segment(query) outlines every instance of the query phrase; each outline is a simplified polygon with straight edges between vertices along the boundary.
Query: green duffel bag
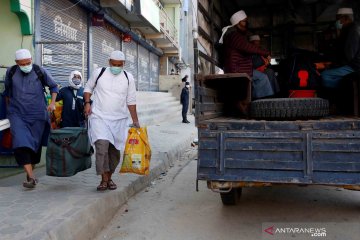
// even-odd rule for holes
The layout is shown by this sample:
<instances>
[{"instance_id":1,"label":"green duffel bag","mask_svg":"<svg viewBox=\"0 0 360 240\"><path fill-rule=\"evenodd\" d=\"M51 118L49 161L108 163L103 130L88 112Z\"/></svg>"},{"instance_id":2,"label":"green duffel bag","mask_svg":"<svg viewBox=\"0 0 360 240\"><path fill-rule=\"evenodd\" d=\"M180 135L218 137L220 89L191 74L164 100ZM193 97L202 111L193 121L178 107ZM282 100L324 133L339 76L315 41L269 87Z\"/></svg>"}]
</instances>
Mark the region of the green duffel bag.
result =
<instances>
[{"instance_id":1,"label":"green duffel bag","mask_svg":"<svg viewBox=\"0 0 360 240\"><path fill-rule=\"evenodd\" d=\"M72 176L81 171L91 168L91 156L94 152L89 140L86 128L76 127L66 127L66 128L51 130L49 137L47 149L46 154L46 174L50 176L65 177Z\"/></svg>"}]
</instances>

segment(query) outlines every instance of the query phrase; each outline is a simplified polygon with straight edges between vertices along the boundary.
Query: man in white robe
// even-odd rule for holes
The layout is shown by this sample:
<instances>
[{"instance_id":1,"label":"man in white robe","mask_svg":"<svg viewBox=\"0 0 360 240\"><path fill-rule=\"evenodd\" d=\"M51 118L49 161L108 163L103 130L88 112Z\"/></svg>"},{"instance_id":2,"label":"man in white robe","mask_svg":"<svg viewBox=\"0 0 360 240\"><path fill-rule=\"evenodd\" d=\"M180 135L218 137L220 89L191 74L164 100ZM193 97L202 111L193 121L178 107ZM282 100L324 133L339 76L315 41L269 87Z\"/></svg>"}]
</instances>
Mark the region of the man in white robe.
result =
<instances>
[{"instance_id":1,"label":"man in white robe","mask_svg":"<svg viewBox=\"0 0 360 240\"><path fill-rule=\"evenodd\" d=\"M127 108L129 110L133 123L134 127L140 127L137 115L136 106L136 92L135 81L131 73L124 71L125 57L121 51L113 51L110 56L109 63L110 67L107 67L103 72L101 68L95 70L85 87L84 94L84 114L89 117L89 137L96 150L96 169L97 175L101 175L102 178L100 184L97 188L98 191L113 190L117 188L116 184L112 181L111 177L120 161L120 151L127 136L125 136L128 120Z\"/></svg>"}]
</instances>

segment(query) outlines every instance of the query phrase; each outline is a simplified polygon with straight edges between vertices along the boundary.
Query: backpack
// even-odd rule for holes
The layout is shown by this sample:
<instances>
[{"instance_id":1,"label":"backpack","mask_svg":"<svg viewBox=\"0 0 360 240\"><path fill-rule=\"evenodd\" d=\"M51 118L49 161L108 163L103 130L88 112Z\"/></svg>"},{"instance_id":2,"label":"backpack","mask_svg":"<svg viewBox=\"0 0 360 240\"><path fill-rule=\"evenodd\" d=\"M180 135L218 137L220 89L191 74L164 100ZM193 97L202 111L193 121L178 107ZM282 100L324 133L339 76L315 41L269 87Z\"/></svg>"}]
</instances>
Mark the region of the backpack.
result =
<instances>
[{"instance_id":1,"label":"backpack","mask_svg":"<svg viewBox=\"0 0 360 240\"><path fill-rule=\"evenodd\" d=\"M41 70L39 65L33 64L33 68L39 79L42 85L43 91L46 94L45 84L44 75ZM9 96L12 97L12 83L13 79L12 79L18 67L18 65L15 65L10 68L8 76L9 80L8 90L9 92Z\"/></svg>"},{"instance_id":2,"label":"backpack","mask_svg":"<svg viewBox=\"0 0 360 240\"><path fill-rule=\"evenodd\" d=\"M224 44L217 42L214 47L217 53L217 58L218 64L217 66L222 69L224 68L225 60L225 49Z\"/></svg>"},{"instance_id":3,"label":"backpack","mask_svg":"<svg viewBox=\"0 0 360 240\"><path fill-rule=\"evenodd\" d=\"M97 78L95 83L94 88L97 86L97 83L100 77L102 76L106 69L106 67L102 67L102 68ZM129 79L127 74L125 70L124 69L124 73L127 79L128 83L129 86Z\"/></svg>"}]
</instances>

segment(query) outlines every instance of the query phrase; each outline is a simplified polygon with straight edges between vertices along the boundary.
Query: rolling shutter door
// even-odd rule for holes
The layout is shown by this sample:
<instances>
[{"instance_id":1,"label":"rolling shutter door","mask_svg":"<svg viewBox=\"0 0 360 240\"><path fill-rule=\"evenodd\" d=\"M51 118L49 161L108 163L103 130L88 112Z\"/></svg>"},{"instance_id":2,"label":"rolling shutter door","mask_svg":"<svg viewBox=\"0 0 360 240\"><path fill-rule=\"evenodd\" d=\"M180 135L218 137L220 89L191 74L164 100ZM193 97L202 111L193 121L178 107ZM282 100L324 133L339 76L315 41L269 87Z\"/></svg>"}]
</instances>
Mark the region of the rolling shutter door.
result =
<instances>
[{"instance_id":1,"label":"rolling shutter door","mask_svg":"<svg viewBox=\"0 0 360 240\"><path fill-rule=\"evenodd\" d=\"M84 41L85 43L84 53L82 51L82 44L62 44L58 43L54 44L43 44L43 65L53 76L56 82L63 86L68 86L68 79L71 71L76 70L82 71L82 58L84 54L84 73L83 79L87 79L87 44L88 38L87 13L80 7L66 0L42 0L40 3L40 29L41 41L52 41L56 42L65 41Z\"/></svg>"},{"instance_id":2,"label":"rolling shutter door","mask_svg":"<svg viewBox=\"0 0 360 240\"><path fill-rule=\"evenodd\" d=\"M150 68L150 62L149 51L143 47L139 45L139 61L138 80L139 80L138 89L140 91L149 91L150 89L150 76L149 72Z\"/></svg>"},{"instance_id":3,"label":"rolling shutter door","mask_svg":"<svg viewBox=\"0 0 360 240\"><path fill-rule=\"evenodd\" d=\"M121 33L110 26L106 24L106 27L92 27L93 41L92 53L93 61L92 63L97 65L99 67L106 67L110 64L108 64L109 57L112 51L117 50L121 50L121 41L120 39Z\"/></svg>"},{"instance_id":4,"label":"rolling shutter door","mask_svg":"<svg viewBox=\"0 0 360 240\"><path fill-rule=\"evenodd\" d=\"M159 57L156 55L152 53L150 53L150 91L159 91Z\"/></svg>"},{"instance_id":5,"label":"rolling shutter door","mask_svg":"<svg viewBox=\"0 0 360 240\"><path fill-rule=\"evenodd\" d=\"M125 70L129 72L133 75L137 89L138 89L138 58L137 43L133 41L129 42L124 42L123 45L123 51L125 55L126 61L125 66Z\"/></svg>"}]
</instances>

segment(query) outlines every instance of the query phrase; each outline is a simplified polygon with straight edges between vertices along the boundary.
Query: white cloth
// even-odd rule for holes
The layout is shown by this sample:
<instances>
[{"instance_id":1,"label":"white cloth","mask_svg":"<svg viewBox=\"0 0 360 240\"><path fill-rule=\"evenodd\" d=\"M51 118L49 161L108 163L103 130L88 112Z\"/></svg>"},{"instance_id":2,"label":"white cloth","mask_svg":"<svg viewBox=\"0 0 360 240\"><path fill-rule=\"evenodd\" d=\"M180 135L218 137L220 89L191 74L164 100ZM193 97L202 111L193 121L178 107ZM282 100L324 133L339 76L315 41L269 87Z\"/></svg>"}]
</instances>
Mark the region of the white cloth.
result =
<instances>
[{"instance_id":1,"label":"white cloth","mask_svg":"<svg viewBox=\"0 0 360 240\"><path fill-rule=\"evenodd\" d=\"M93 114L91 114L89 118L89 137L93 146L98 139L107 140L114 145L116 149L121 151L124 149L125 143L127 137L128 125L128 119L112 120L105 120L98 116Z\"/></svg>"},{"instance_id":2,"label":"white cloth","mask_svg":"<svg viewBox=\"0 0 360 240\"><path fill-rule=\"evenodd\" d=\"M222 29L222 34L220 38L219 43L223 44L223 38L225 34L229 28L234 26L238 24L241 21L247 18L247 17L246 13L242 10L239 11L235 13L231 16L230 21L232 25L227 26Z\"/></svg>"},{"instance_id":3,"label":"white cloth","mask_svg":"<svg viewBox=\"0 0 360 240\"><path fill-rule=\"evenodd\" d=\"M353 9L351 8L339 8L337 12L337 15L353 15Z\"/></svg>"},{"instance_id":4,"label":"white cloth","mask_svg":"<svg viewBox=\"0 0 360 240\"><path fill-rule=\"evenodd\" d=\"M115 60L121 61L125 61L125 56L123 52L118 50L114 51L113 51L110 56L110 59Z\"/></svg>"},{"instance_id":5,"label":"white cloth","mask_svg":"<svg viewBox=\"0 0 360 240\"><path fill-rule=\"evenodd\" d=\"M16 51L15 54L15 60L31 59L32 58L31 55L30 51L26 49L20 49Z\"/></svg>"},{"instance_id":6,"label":"white cloth","mask_svg":"<svg viewBox=\"0 0 360 240\"><path fill-rule=\"evenodd\" d=\"M253 35L249 37L249 38L250 43L252 41L260 41L260 36L258 35Z\"/></svg>"},{"instance_id":7,"label":"white cloth","mask_svg":"<svg viewBox=\"0 0 360 240\"><path fill-rule=\"evenodd\" d=\"M80 89L81 86L82 88L83 82L82 74L78 71L72 71L69 78L69 86L70 86L75 89ZM79 85L75 85L72 80L73 79L75 74L78 75L80 75L81 79L81 83Z\"/></svg>"},{"instance_id":8,"label":"white cloth","mask_svg":"<svg viewBox=\"0 0 360 240\"><path fill-rule=\"evenodd\" d=\"M92 93L92 97L93 102L91 107L92 113L91 115L95 115L105 120L116 120L123 119L128 117L128 105L136 105L136 91L135 82L133 77L131 73L127 72L129 83L124 73L116 75L112 74L109 67L107 67L103 74L99 79L95 88L96 79L100 73L101 68L95 70L92 76L87 83L85 87L84 92Z\"/></svg>"}]
</instances>

